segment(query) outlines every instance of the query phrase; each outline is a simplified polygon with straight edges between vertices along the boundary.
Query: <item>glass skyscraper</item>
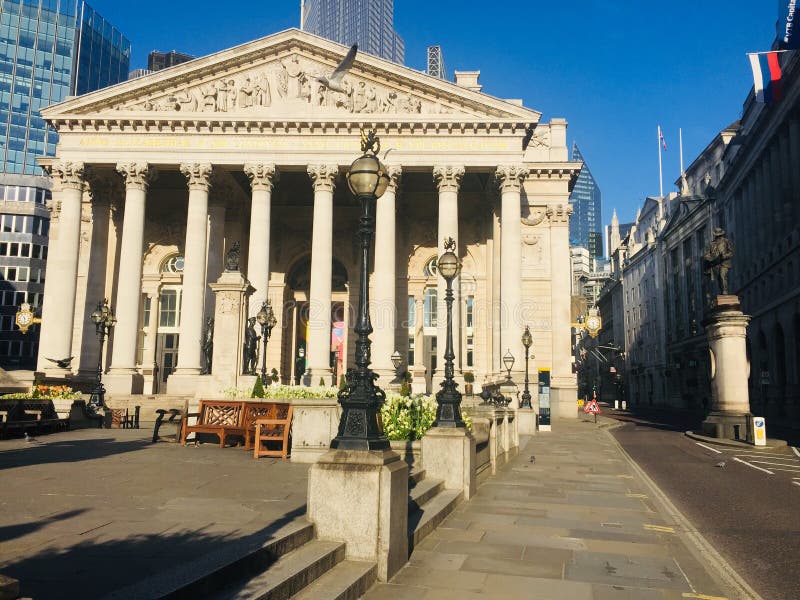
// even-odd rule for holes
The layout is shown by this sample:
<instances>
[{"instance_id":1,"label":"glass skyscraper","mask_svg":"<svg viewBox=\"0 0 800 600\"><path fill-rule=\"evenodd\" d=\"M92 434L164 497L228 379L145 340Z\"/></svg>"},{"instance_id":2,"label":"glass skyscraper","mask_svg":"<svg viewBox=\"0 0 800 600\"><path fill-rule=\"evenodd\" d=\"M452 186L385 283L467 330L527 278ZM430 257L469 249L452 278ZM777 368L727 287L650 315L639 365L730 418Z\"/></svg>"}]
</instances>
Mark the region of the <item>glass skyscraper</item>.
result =
<instances>
[{"instance_id":1,"label":"glass skyscraper","mask_svg":"<svg viewBox=\"0 0 800 600\"><path fill-rule=\"evenodd\" d=\"M0 364L6 365L34 363L38 344L38 326L23 337L14 324L14 315L22 302L29 302L35 311L40 305L43 290L49 231L49 212L45 204L50 195L50 181L35 161L38 155L54 156L58 135L41 119L40 110L69 96L90 92L127 79L130 60L130 41L83 0L0 0Z\"/></svg>"},{"instance_id":2,"label":"glass skyscraper","mask_svg":"<svg viewBox=\"0 0 800 600\"><path fill-rule=\"evenodd\" d=\"M601 222L601 192L576 143L574 143L572 150L572 161L583 161L584 163L570 197L570 202L573 207L573 212L570 222L569 228L570 246L581 246L588 249L591 256L601 258L603 254L603 238Z\"/></svg>"},{"instance_id":3,"label":"glass skyscraper","mask_svg":"<svg viewBox=\"0 0 800 600\"><path fill-rule=\"evenodd\" d=\"M348 46L357 43L360 51L375 55L402 64L404 60L404 42L394 29L393 16L393 0L305 0L302 17L304 30Z\"/></svg>"}]
</instances>

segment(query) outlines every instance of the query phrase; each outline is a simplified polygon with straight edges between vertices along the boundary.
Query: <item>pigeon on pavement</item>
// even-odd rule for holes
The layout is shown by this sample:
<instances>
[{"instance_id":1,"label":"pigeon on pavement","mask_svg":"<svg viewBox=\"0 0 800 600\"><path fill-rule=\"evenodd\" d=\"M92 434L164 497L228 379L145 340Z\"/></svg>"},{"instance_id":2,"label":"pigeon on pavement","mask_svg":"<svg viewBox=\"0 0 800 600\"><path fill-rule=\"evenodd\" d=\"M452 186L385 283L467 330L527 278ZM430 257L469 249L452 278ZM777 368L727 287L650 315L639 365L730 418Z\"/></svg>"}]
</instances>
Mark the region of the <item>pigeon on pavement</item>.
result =
<instances>
[{"instance_id":1,"label":"pigeon on pavement","mask_svg":"<svg viewBox=\"0 0 800 600\"><path fill-rule=\"evenodd\" d=\"M349 71L353 64L357 51L357 44L354 44L344 58L336 68L331 75L323 76L319 76L314 79L333 91L340 92L345 92L343 85L343 76Z\"/></svg>"},{"instance_id":2,"label":"pigeon on pavement","mask_svg":"<svg viewBox=\"0 0 800 600\"><path fill-rule=\"evenodd\" d=\"M722 462L719 462L715 465L716 467L724 469L726 465L726 462L724 461L720 461Z\"/></svg>"},{"instance_id":3,"label":"pigeon on pavement","mask_svg":"<svg viewBox=\"0 0 800 600\"><path fill-rule=\"evenodd\" d=\"M29 435L27 431L25 431L24 434L25 441L28 443L39 443L39 441L34 437Z\"/></svg>"}]
</instances>

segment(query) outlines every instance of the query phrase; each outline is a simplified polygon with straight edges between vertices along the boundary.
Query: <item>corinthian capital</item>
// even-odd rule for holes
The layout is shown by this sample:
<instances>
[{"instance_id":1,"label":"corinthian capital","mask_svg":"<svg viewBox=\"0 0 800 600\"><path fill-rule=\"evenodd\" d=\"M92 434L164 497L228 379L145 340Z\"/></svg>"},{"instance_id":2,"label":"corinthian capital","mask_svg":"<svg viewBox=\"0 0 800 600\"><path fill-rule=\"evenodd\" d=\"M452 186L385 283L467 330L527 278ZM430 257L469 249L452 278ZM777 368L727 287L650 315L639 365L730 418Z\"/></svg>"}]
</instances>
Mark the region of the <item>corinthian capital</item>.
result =
<instances>
[{"instance_id":1,"label":"corinthian capital","mask_svg":"<svg viewBox=\"0 0 800 600\"><path fill-rule=\"evenodd\" d=\"M129 163L117 163L116 170L124 177L126 189L131 189L146 190L156 177L156 170L147 163L141 162L131 162Z\"/></svg>"},{"instance_id":2,"label":"corinthian capital","mask_svg":"<svg viewBox=\"0 0 800 600\"><path fill-rule=\"evenodd\" d=\"M62 189L82 189L85 181L85 166L83 162L60 161L52 164L51 169L51 175L55 183Z\"/></svg>"},{"instance_id":3,"label":"corinthian capital","mask_svg":"<svg viewBox=\"0 0 800 600\"><path fill-rule=\"evenodd\" d=\"M272 191L279 178L279 174L274 164L249 163L244 165L244 171L250 180L252 191L261 190Z\"/></svg>"},{"instance_id":4,"label":"corinthian capital","mask_svg":"<svg viewBox=\"0 0 800 600\"><path fill-rule=\"evenodd\" d=\"M569 223L569 219L573 212L573 208L571 204L567 203L568 204L552 204L547 206L546 215L551 224L555 225L560 224L564 225Z\"/></svg>"},{"instance_id":5,"label":"corinthian capital","mask_svg":"<svg viewBox=\"0 0 800 600\"><path fill-rule=\"evenodd\" d=\"M500 165L495 172L495 178L502 192L509 191L519 191L523 180L529 175L529 171L521 165Z\"/></svg>"},{"instance_id":6,"label":"corinthian capital","mask_svg":"<svg viewBox=\"0 0 800 600\"><path fill-rule=\"evenodd\" d=\"M211 163L184 163L180 165L180 172L187 178L189 190L194 190L209 191L211 187L211 177L213 170Z\"/></svg>"},{"instance_id":7,"label":"corinthian capital","mask_svg":"<svg viewBox=\"0 0 800 600\"><path fill-rule=\"evenodd\" d=\"M338 174L338 166L330 164L323 164L319 165L309 165L307 171L312 181L315 192L324 191L333 192Z\"/></svg>"},{"instance_id":8,"label":"corinthian capital","mask_svg":"<svg viewBox=\"0 0 800 600\"><path fill-rule=\"evenodd\" d=\"M396 193L399 189L402 176L402 167L394 165L390 165L385 168L387 176L389 177L389 181L388 188Z\"/></svg>"},{"instance_id":9,"label":"corinthian capital","mask_svg":"<svg viewBox=\"0 0 800 600\"><path fill-rule=\"evenodd\" d=\"M463 166L454 166L450 165L442 166L441 165L433 167L433 174L434 180L440 192L448 191L453 192L458 192L462 180L464 175L465 171Z\"/></svg>"}]
</instances>

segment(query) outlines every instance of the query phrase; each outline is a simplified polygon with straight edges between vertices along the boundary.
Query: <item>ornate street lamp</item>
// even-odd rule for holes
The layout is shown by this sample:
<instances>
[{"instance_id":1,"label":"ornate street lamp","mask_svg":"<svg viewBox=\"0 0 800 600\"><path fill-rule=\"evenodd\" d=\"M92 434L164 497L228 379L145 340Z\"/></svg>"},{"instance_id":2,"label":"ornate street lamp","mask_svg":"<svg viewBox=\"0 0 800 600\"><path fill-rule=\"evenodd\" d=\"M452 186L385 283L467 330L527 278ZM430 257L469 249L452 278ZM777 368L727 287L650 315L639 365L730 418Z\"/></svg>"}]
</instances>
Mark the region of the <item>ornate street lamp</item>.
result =
<instances>
[{"instance_id":1,"label":"ornate street lamp","mask_svg":"<svg viewBox=\"0 0 800 600\"><path fill-rule=\"evenodd\" d=\"M117 321L112 308L108 303L108 299L104 299L102 302L98 302L96 310L92 312L90 317L96 328L96 332L99 338L100 344L95 385L91 393L88 407L91 411L96 413L104 407L104 398L105 390L102 382L103 364L103 349L106 338L110 333Z\"/></svg>"},{"instance_id":2,"label":"ornate street lamp","mask_svg":"<svg viewBox=\"0 0 800 600\"><path fill-rule=\"evenodd\" d=\"M345 387L339 391L338 397L342 410L337 436L331 441L331 448L351 450L387 450L391 447L384 433L380 417L380 409L385 399L385 392L374 383L378 376L369 368L371 360L371 342L368 335L373 331L369 315L369 274L370 252L375 229L375 214L377 198L381 197L388 187L389 179L386 170L377 157L380 150L380 141L373 131L366 133L362 132L362 155L353 162L347 175L348 187L361 204L361 214L358 231L361 249L358 316L354 330L357 335L355 346L355 369L347 369Z\"/></svg>"},{"instance_id":3,"label":"ornate street lamp","mask_svg":"<svg viewBox=\"0 0 800 600\"><path fill-rule=\"evenodd\" d=\"M520 408L532 408L531 401L531 395L529 389L529 350L533 342L532 335L528 326L526 325L525 330L522 336L522 343L525 349L525 371L524 390L521 399ZM535 358L535 356L531 356L531 358Z\"/></svg>"},{"instance_id":4,"label":"ornate street lamp","mask_svg":"<svg viewBox=\"0 0 800 600\"><path fill-rule=\"evenodd\" d=\"M507 371L507 379L506 384L513 384L511 376L511 371L515 362L514 356L511 353L509 348L504 356L503 361L504 365Z\"/></svg>"},{"instance_id":5,"label":"ornate street lamp","mask_svg":"<svg viewBox=\"0 0 800 600\"><path fill-rule=\"evenodd\" d=\"M437 259L437 267L439 274L446 280L446 291L445 300L447 313L446 322L446 344L444 356L445 362L445 377L441 385L442 389L436 394L437 404L437 411L436 420L433 427L466 428L460 412L461 395L454 380L454 359L452 323L452 309L453 301L452 282L461 269L461 261L455 253L456 244L453 238L447 238L444 243L444 253Z\"/></svg>"},{"instance_id":6,"label":"ornate street lamp","mask_svg":"<svg viewBox=\"0 0 800 600\"><path fill-rule=\"evenodd\" d=\"M261 329L263 342L263 348L261 372L261 381L263 386L267 386L266 363L266 357L267 343L270 338L272 329L278 324L269 300L262 302L262 306L256 317L256 321L261 325Z\"/></svg>"},{"instance_id":7,"label":"ornate street lamp","mask_svg":"<svg viewBox=\"0 0 800 600\"><path fill-rule=\"evenodd\" d=\"M391 356L391 361L394 367L396 375L399 379L399 370L402 363L402 357L399 351L395 350Z\"/></svg>"}]
</instances>

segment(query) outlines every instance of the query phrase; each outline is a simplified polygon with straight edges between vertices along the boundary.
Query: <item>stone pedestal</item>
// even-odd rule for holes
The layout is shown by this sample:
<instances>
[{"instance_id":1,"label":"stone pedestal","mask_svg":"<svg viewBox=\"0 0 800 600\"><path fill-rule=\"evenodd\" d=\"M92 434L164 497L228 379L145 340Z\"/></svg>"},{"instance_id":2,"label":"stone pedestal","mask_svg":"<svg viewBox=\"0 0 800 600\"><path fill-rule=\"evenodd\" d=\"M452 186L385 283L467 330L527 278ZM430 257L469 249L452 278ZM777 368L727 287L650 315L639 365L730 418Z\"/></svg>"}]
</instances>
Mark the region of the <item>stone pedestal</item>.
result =
<instances>
[{"instance_id":1,"label":"stone pedestal","mask_svg":"<svg viewBox=\"0 0 800 600\"><path fill-rule=\"evenodd\" d=\"M341 410L337 399L333 398L315 399L292 399L293 409L293 421L291 458L292 462L307 463L313 463L330 450L330 442L337 434Z\"/></svg>"},{"instance_id":2,"label":"stone pedestal","mask_svg":"<svg viewBox=\"0 0 800 600\"><path fill-rule=\"evenodd\" d=\"M307 518L314 523L318 539L346 542L346 555L348 559L377 561L379 581L388 581L408 561L408 465L393 451L361 451L331 450L322 456L309 470Z\"/></svg>"},{"instance_id":3,"label":"stone pedestal","mask_svg":"<svg viewBox=\"0 0 800 600\"><path fill-rule=\"evenodd\" d=\"M252 387L252 376L242 376L243 348L248 299L255 290L239 271L224 271L216 283L209 284L215 295L215 305L212 368L211 374L197 376L196 397L222 397L225 388ZM172 375L168 381L169 393L173 393Z\"/></svg>"},{"instance_id":4,"label":"stone pedestal","mask_svg":"<svg viewBox=\"0 0 800 600\"><path fill-rule=\"evenodd\" d=\"M738 439L745 439L747 432L747 419L750 414L748 387L749 366L746 353L746 328L750 318L741 312L738 297L733 295L720 295L715 298L710 312L704 323L709 344L711 369L711 412L703 423L702 428L705 434L719 438Z\"/></svg>"},{"instance_id":5,"label":"stone pedestal","mask_svg":"<svg viewBox=\"0 0 800 600\"><path fill-rule=\"evenodd\" d=\"M537 416L533 408L521 408L517 410L518 428L519 435L535 435L536 431L536 418Z\"/></svg>"},{"instance_id":6,"label":"stone pedestal","mask_svg":"<svg viewBox=\"0 0 800 600\"><path fill-rule=\"evenodd\" d=\"M414 365L412 369L412 375L411 388L412 394L423 394L427 393L427 383L426 378L427 370L424 365Z\"/></svg>"},{"instance_id":7,"label":"stone pedestal","mask_svg":"<svg viewBox=\"0 0 800 600\"><path fill-rule=\"evenodd\" d=\"M470 499L476 492L476 481L475 477L476 461L476 443L474 438L466 429L437 427L429 430L422 439L422 449L423 463L427 477L434 479L442 479L446 489L462 490L466 500Z\"/></svg>"}]
</instances>

